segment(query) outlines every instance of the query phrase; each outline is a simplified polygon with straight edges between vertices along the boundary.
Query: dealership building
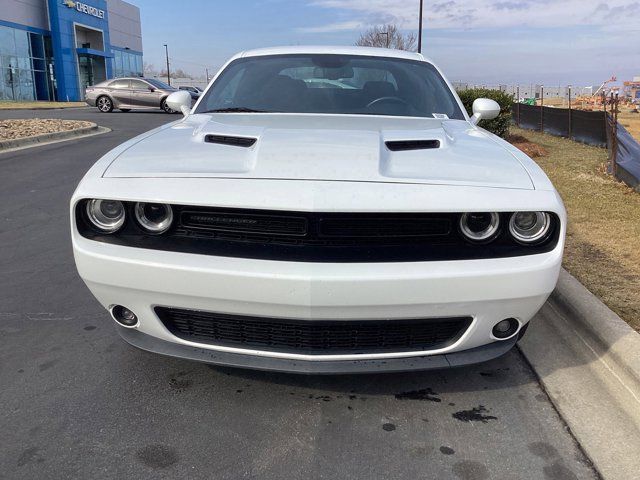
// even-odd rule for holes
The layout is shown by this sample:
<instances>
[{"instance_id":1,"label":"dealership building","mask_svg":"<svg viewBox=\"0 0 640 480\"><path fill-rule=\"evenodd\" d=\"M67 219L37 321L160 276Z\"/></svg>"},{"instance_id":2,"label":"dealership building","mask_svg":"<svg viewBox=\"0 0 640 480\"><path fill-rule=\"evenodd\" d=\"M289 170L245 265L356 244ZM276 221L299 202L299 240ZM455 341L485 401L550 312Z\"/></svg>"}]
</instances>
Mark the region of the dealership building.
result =
<instances>
[{"instance_id":1,"label":"dealership building","mask_svg":"<svg viewBox=\"0 0 640 480\"><path fill-rule=\"evenodd\" d=\"M143 71L140 12L137 7L121 0L87 0L83 2L72 0L0 0L0 100L42 100L73 101L82 100L85 86L98 83L108 78L127 76L141 76Z\"/></svg>"}]
</instances>

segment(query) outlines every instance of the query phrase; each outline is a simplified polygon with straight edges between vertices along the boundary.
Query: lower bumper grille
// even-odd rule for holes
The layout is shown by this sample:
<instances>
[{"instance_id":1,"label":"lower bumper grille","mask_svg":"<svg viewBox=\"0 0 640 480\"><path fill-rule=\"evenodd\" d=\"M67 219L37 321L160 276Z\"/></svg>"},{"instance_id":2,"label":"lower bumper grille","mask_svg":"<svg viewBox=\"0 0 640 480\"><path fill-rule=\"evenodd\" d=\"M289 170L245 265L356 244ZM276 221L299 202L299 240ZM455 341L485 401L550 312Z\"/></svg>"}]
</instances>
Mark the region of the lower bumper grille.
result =
<instances>
[{"instance_id":1,"label":"lower bumper grille","mask_svg":"<svg viewBox=\"0 0 640 480\"><path fill-rule=\"evenodd\" d=\"M188 341L240 348L303 354L357 354L433 350L446 347L456 342L464 333L471 323L472 317L461 317L397 320L303 320L241 316L163 307L156 307L155 312L168 330L177 337Z\"/></svg>"}]
</instances>

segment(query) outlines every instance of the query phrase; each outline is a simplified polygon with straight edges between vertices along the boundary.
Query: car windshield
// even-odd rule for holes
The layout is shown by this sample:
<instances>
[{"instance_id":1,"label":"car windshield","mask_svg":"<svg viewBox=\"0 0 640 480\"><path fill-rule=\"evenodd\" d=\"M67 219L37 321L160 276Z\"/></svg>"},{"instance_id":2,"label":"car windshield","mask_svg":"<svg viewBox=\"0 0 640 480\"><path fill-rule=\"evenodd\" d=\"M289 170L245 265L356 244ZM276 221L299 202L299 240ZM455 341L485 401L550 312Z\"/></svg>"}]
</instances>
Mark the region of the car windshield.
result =
<instances>
[{"instance_id":1,"label":"car windshield","mask_svg":"<svg viewBox=\"0 0 640 480\"><path fill-rule=\"evenodd\" d=\"M146 81L155 87L161 89L172 89L174 88L165 83L156 79L145 79Z\"/></svg>"},{"instance_id":2,"label":"car windshield","mask_svg":"<svg viewBox=\"0 0 640 480\"><path fill-rule=\"evenodd\" d=\"M257 112L355 114L406 116L465 119L463 114L451 90L433 65L426 62L383 57L339 55L305 55L296 54L239 58L229 64L203 96L195 113L216 112Z\"/></svg>"}]
</instances>

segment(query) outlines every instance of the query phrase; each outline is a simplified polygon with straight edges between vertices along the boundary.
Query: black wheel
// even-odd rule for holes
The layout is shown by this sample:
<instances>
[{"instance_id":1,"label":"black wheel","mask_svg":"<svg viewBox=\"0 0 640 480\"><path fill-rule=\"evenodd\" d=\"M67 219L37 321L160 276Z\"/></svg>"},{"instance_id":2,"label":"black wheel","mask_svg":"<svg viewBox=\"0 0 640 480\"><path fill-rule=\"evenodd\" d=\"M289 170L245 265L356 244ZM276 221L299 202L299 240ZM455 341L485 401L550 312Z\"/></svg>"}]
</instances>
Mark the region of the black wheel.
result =
<instances>
[{"instance_id":1,"label":"black wheel","mask_svg":"<svg viewBox=\"0 0 640 480\"><path fill-rule=\"evenodd\" d=\"M169 107L166 103L166 101L164 98L161 102L161 109L165 111L167 113L172 114L176 112L170 108Z\"/></svg>"},{"instance_id":2,"label":"black wheel","mask_svg":"<svg viewBox=\"0 0 640 480\"><path fill-rule=\"evenodd\" d=\"M111 99L106 96L102 96L97 99L96 104L96 105L98 109L101 113L108 113L112 112L113 108L113 103Z\"/></svg>"},{"instance_id":3,"label":"black wheel","mask_svg":"<svg viewBox=\"0 0 640 480\"><path fill-rule=\"evenodd\" d=\"M120 111L126 113L131 111L131 109L122 109L121 107Z\"/></svg>"}]
</instances>

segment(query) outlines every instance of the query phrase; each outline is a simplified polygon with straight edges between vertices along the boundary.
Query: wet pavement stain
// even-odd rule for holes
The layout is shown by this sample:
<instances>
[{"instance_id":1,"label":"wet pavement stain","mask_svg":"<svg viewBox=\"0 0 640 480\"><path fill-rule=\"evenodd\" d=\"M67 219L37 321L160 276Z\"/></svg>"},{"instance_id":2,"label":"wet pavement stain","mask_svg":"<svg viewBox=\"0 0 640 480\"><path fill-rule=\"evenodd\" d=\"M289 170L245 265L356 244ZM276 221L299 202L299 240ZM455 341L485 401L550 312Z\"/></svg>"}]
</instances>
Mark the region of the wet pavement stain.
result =
<instances>
[{"instance_id":1,"label":"wet pavement stain","mask_svg":"<svg viewBox=\"0 0 640 480\"><path fill-rule=\"evenodd\" d=\"M546 460L550 460L558 457L558 452L556 448L549 444L545 442L535 442L528 445L528 448L531 453L541 458Z\"/></svg>"},{"instance_id":2,"label":"wet pavement stain","mask_svg":"<svg viewBox=\"0 0 640 480\"><path fill-rule=\"evenodd\" d=\"M388 432L390 432L396 430L396 426L394 424L390 423L386 423L382 425L382 429Z\"/></svg>"},{"instance_id":3,"label":"wet pavement stain","mask_svg":"<svg viewBox=\"0 0 640 480\"><path fill-rule=\"evenodd\" d=\"M136 457L147 466L154 468L166 468L178 462L179 456L175 449L161 444L155 444L151 445L148 445L136 451Z\"/></svg>"},{"instance_id":4,"label":"wet pavement stain","mask_svg":"<svg viewBox=\"0 0 640 480\"><path fill-rule=\"evenodd\" d=\"M447 446L441 446L440 449L439 449L442 454L447 455L451 455L455 454L455 450Z\"/></svg>"},{"instance_id":5,"label":"wet pavement stain","mask_svg":"<svg viewBox=\"0 0 640 480\"><path fill-rule=\"evenodd\" d=\"M453 465L452 469L454 474L461 480L485 480L490 478L489 472L486 466L479 462L475 461L460 461Z\"/></svg>"},{"instance_id":6,"label":"wet pavement stain","mask_svg":"<svg viewBox=\"0 0 640 480\"><path fill-rule=\"evenodd\" d=\"M31 447L24 450L20 455L17 461L17 466L20 467L32 462L35 461L41 464L44 460L38 453L40 449L37 447Z\"/></svg>"},{"instance_id":7,"label":"wet pavement stain","mask_svg":"<svg viewBox=\"0 0 640 480\"><path fill-rule=\"evenodd\" d=\"M575 473L559 461L557 461L550 465L544 467L543 470L546 479L553 480L579 480Z\"/></svg>"},{"instance_id":8,"label":"wet pavement stain","mask_svg":"<svg viewBox=\"0 0 640 480\"><path fill-rule=\"evenodd\" d=\"M191 385L191 382L187 379L181 379L171 378L169 381L169 385L171 389L179 393L181 393L188 389Z\"/></svg>"},{"instance_id":9,"label":"wet pavement stain","mask_svg":"<svg viewBox=\"0 0 640 480\"><path fill-rule=\"evenodd\" d=\"M439 398L438 393L434 392L429 388L428 388L418 390L405 392L396 394L395 397L398 400L424 400L434 402L442 402L441 398Z\"/></svg>"},{"instance_id":10,"label":"wet pavement stain","mask_svg":"<svg viewBox=\"0 0 640 480\"><path fill-rule=\"evenodd\" d=\"M453 413L452 417L458 420L465 422L478 422L487 423L491 420L497 420L497 417L490 415L485 414L488 410L482 405L481 405L470 410L464 410Z\"/></svg>"},{"instance_id":11,"label":"wet pavement stain","mask_svg":"<svg viewBox=\"0 0 640 480\"><path fill-rule=\"evenodd\" d=\"M43 363L38 366L39 371L43 372L51 368L57 364L59 360L57 359L56 359L46 362Z\"/></svg>"}]
</instances>

